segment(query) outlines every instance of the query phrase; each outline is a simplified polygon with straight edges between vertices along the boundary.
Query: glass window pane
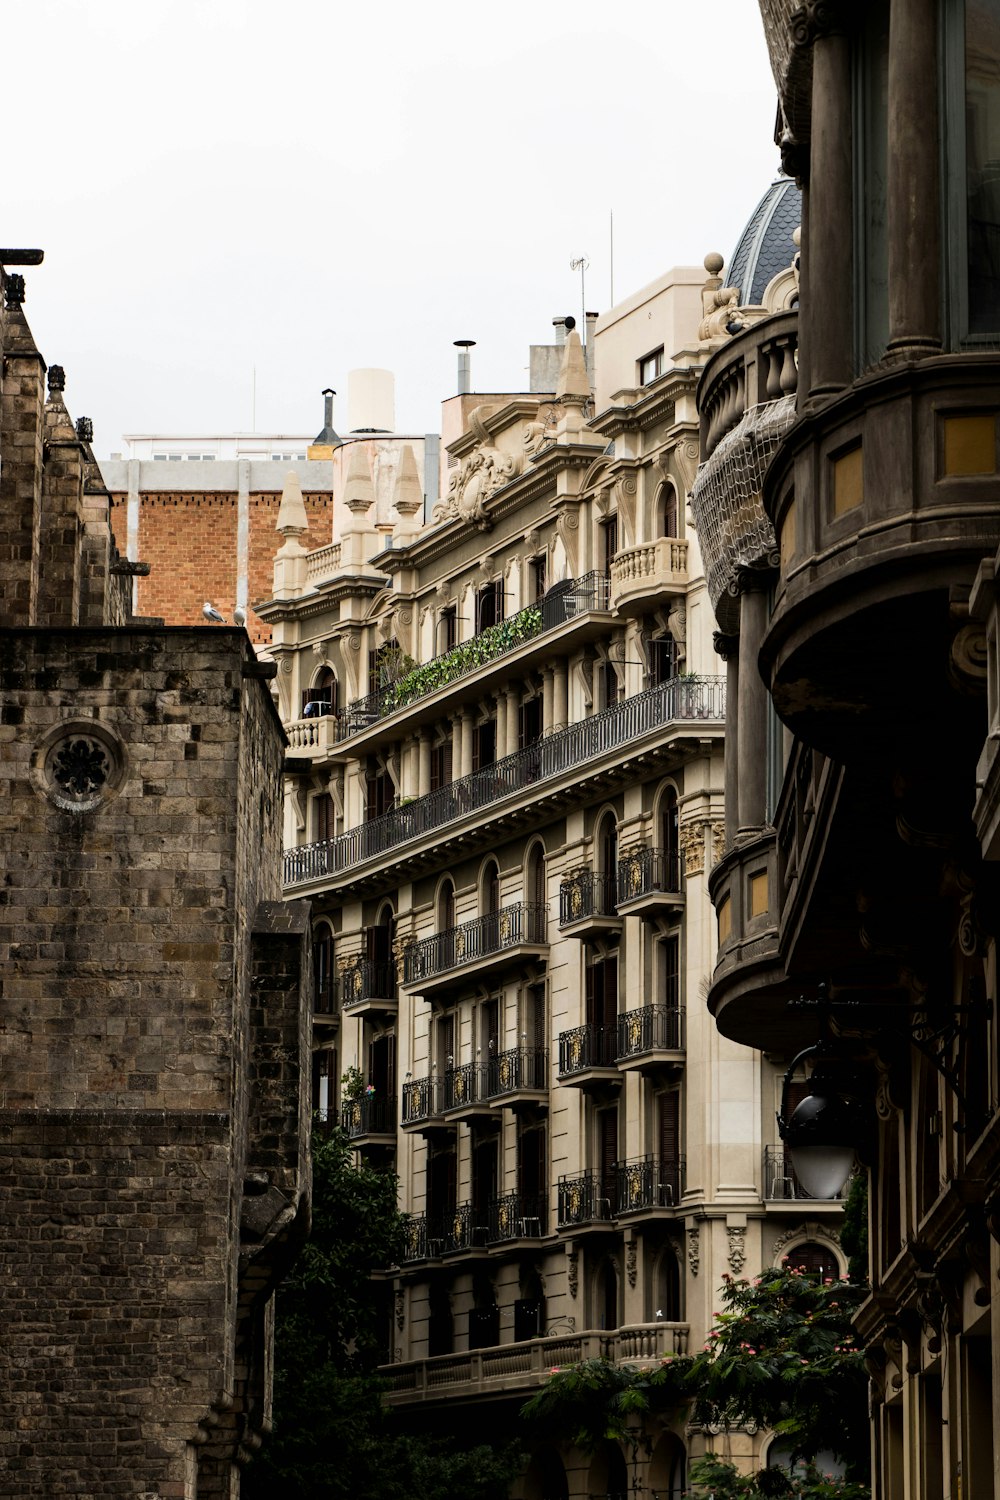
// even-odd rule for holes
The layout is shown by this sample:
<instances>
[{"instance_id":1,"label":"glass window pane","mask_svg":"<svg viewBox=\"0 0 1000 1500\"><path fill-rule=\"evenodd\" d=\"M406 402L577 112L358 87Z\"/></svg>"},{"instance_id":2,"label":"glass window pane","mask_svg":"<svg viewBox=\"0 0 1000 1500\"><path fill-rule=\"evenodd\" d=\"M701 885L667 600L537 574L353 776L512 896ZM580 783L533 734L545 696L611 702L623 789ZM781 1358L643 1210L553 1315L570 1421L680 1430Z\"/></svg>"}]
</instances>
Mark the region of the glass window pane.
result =
<instances>
[{"instance_id":1,"label":"glass window pane","mask_svg":"<svg viewBox=\"0 0 1000 1500\"><path fill-rule=\"evenodd\" d=\"M966 0L966 135L968 219L968 301L970 334L1000 332L1000 7L995 0Z\"/></svg>"}]
</instances>

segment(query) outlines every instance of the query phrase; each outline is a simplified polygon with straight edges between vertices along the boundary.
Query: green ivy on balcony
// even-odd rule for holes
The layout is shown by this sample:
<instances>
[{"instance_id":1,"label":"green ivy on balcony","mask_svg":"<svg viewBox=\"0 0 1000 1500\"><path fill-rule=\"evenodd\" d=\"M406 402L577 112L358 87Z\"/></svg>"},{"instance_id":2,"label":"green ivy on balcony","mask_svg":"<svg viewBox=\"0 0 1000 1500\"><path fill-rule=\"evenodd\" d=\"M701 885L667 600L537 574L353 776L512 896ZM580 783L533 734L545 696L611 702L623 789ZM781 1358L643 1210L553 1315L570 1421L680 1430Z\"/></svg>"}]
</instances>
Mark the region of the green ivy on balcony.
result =
<instances>
[{"instance_id":1,"label":"green ivy on balcony","mask_svg":"<svg viewBox=\"0 0 1000 1500\"><path fill-rule=\"evenodd\" d=\"M457 645L450 651L422 665L417 665L407 671L385 690L382 712L388 713L405 706L461 677L537 635L542 627L542 611L533 604L513 616L485 629L472 639Z\"/></svg>"}]
</instances>

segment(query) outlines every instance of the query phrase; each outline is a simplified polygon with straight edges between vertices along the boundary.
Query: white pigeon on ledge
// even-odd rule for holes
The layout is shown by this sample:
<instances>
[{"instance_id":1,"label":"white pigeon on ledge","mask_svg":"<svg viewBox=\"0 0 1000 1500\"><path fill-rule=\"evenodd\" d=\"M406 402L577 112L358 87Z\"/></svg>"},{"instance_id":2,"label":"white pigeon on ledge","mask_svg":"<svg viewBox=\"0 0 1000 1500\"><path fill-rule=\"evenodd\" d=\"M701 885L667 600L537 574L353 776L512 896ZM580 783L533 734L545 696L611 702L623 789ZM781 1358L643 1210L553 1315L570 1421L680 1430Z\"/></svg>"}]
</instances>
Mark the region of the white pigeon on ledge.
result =
<instances>
[{"instance_id":1,"label":"white pigeon on ledge","mask_svg":"<svg viewBox=\"0 0 1000 1500\"><path fill-rule=\"evenodd\" d=\"M207 600L203 606L202 613L204 618L209 621L215 623L225 623L225 617Z\"/></svg>"},{"instance_id":2,"label":"white pigeon on ledge","mask_svg":"<svg viewBox=\"0 0 1000 1500\"><path fill-rule=\"evenodd\" d=\"M242 627L246 625L247 615L245 609L238 606L234 610L233 617L233 621L236 626Z\"/></svg>"}]
</instances>

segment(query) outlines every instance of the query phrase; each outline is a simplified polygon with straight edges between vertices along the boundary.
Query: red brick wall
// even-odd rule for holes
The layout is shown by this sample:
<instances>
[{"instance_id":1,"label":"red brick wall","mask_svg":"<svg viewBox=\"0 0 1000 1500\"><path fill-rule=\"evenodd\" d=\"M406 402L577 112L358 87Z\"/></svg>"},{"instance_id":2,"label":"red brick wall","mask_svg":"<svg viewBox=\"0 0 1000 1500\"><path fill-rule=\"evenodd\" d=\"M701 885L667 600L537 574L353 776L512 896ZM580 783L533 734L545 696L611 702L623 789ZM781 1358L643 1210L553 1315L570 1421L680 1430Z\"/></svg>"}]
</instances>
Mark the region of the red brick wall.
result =
<instances>
[{"instance_id":1,"label":"red brick wall","mask_svg":"<svg viewBox=\"0 0 1000 1500\"><path fill-rule=\"evenodd\" d=\"M167 625L201 624L203 603L208 599L230 620L236 602L238 501L235 491L208 494L144 493L140 498L138 559L150 564L151 574L138 580L137 614L163 618ZM271 630L253 614L252 603L270 598L273 581L273 559L282 541L275 528L281 498L279 493L252 493L249 498L248 590L249 605L247 627L255 645L270 641ZM332 543L333 496L328 492L303 495L310 528L303 542L311 550ZM126 496L117 495L112 502L112 523L116 544L124 556L127 545Z\"/></svg>"}]
</instances>

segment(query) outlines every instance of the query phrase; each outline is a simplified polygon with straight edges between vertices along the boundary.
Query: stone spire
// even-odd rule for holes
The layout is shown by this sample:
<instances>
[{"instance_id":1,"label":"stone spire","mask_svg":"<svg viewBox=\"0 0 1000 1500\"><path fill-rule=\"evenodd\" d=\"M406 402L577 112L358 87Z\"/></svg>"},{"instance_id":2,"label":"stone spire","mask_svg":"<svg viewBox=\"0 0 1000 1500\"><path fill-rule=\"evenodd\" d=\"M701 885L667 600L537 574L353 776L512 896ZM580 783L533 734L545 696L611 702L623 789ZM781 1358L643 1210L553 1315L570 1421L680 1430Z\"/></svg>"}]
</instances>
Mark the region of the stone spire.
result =
<instances>
[{"instance_id":1,"label":"stone spire","mask_svg":"<svg viewBox=\"0 0 1000 1500\"><path fill-rule=\"evenodd\" d=\"M344 502L351 513L361 521L375 501L375 495L368 457L363 443L357 442L352 445L345 479Z\"/></svg>"},{"instance_id":2,"label":"stone spire","mask_svg":"<svg viewBox=\"0 0 1000 1500\"><path fill-rule=\"evenodd\" d=\"M283 536L283 541L275 556L274 567L274 598L279 599L293 597L302 593L305 587L307 550L299 539L308 531L308 521L297 471L290 470L285 480L275 529Z\"/></svg>"},{"instance_id":3,"label":"stone spire","mask_svg":"<svg viewBox=\"0 0 1000 1500\"><path fill-rule=\"evenodd\" d=\"M398 533L409 534L419 529L419 522L415 519L423 506L423 495L412 445L406 443L401 449L393 496L393 505L400 519L396 529Z\"/></svg>"},{"instance_id":4,"label":"stone spire","mask_svg":"<svg viewBox=\"0 0 1000 1500\"><path fill-rule=\"evenodd\" d=\"M579 333L574 328L568 334L564 347L560 372L556 392L556 399L567 405L584 405L590 398L591 392L584 351Z\"/></svg>"}]
</instances>

